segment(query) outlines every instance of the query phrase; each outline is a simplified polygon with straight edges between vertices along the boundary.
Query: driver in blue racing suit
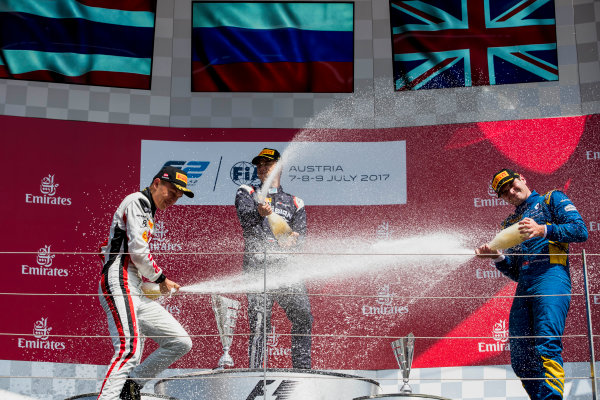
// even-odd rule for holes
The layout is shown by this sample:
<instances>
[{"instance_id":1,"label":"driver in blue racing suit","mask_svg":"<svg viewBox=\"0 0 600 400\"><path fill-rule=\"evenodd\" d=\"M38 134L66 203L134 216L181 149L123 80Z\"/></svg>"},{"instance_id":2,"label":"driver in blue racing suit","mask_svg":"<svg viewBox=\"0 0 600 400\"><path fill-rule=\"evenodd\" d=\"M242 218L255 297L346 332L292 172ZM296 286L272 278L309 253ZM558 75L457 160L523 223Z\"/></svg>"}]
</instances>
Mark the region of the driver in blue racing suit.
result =
<instances>
[{"instance_id":1,"label":"driver in blue racing suit","mask_svg":"<svg viewBox=\"0 0 600 400\"><path fill-rule=\"evenodd\" d=\"M563 399L564 375L561 340L570 303L571 286L568 256L569 243L587 241L588 233L585 223L576 208L568 197L558 190L550 191L543 196L528 188L526 181L521 175L509 169L504 169L493 175L492 186L499 197L516 207L515 212L504 221L503 228L518 222L521 237L526 239L519 245L507 250L505 255L497 250L491 250L488 244L481 245L475 252L479 257L492 258L498 270L518 283L509 318L510 347L512 368L520 379L530 398L535 400Z\"/></svg>"}]
</instances>

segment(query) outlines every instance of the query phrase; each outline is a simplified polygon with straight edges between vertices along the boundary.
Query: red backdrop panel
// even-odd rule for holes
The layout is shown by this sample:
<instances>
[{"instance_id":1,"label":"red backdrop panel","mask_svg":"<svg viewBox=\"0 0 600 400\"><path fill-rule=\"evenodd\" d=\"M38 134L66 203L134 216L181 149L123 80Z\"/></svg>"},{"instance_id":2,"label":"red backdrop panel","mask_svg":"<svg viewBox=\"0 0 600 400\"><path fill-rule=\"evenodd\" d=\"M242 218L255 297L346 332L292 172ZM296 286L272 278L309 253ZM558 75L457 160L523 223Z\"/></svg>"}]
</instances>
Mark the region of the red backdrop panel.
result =
<instances>
[{"instance_id":1,"label":"red backdrop panel","mask_svg":"<svg viewBox=\"0 0 600 400\"><path fill-rule=\"evenodd\" d=\"M124 196L139 189L141 140L240 142L292 141L298 130L209 129L184 129L102 124L0 116L3 132L0 138L0 150L5 189L0 200L3 224L0 260L3 273L0 288L5 309L0 338L0 359L107 364L112 354L105 317L96 297L100 266L96 250L107 234L110 217ZM598 174L600 162L600 115L566 118L372 130L321 130L313 141L406 141L407 204L378 206L307 206L308 228L307 250L334 252L346 249L345 239L370 238L384 225L391 240L423 236L438 232L463 235L465 248L473 248L491 238L512 207L499 203L487 186L493 173L506 166L519 170L539 193L556 188L567 191L591 229L589 242L572 246L573 300L567 323L564 355L567 362L588 360L585 324L581 249L597 255L600 224ZM400 262L395 266L332 274L307 281L314 318L313 367L321 369L380 369L397 368L389 342L412 331L417 337L414 367L506 364L510 361L506 343L509 308L515 285L496 273L489 263L464 256L454 259L450 256L444 266L410 265ZM172 279L186 285L220 279L241 273L242 238L233 203L234 186L230 206L175 206L156 215L176 253L158 252L156 258ZM174 366L189 368L214 368L221 352L208 295L186 294L166 301L166 306L194 336L194 349ZM282 309L275 307L269 349L273 367L290 367L290 325ZM243 303L231 352L238 367L247 366L247 324L245 295L238 293L230 295ZM592 293L598 293L598 257L588 257ZM598 319L600 295L592 296L594 319ZM332 236L341 245L322 248ZM340 268L344 259L341 255L331 268Z\"/></svg>"}]
</instances>

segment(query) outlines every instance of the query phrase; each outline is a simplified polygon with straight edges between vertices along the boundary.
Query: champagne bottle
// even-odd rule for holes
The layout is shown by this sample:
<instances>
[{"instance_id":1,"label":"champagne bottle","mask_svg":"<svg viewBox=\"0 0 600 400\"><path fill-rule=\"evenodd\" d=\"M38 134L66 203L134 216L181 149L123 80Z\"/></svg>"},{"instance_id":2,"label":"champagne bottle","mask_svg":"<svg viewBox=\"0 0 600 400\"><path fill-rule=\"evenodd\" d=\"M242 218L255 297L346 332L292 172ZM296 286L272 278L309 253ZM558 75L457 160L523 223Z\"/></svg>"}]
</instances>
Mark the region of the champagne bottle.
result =
<instances>
[{"instance_id":1,"label":"champagne bottle","mask_svg":"<svg viewBox=\"0 0 600 400\"><path fill-rule=\"evenodd\" d=\"M283 217L273 211L266 217L270 228L273 234L279 243L283 241L292 233L292 229ZM266 198L259 193L257 196L257 202L262 205L265 202Z\"/></svg>"},{"instance_id":2,"label":"champagne bottle","mask_svg":"<svg viewBox=\"0 0 600 400\"><path fill-rule=\"evenodd\" d=\"M282 216L279 215L273 212L266 217L272 232L276 239L279 241L285 240L292 232L292 230L289 225Z\"/></svg>"},{"instance_id":3,"label":"champagne bottle","mask_svg":"<svg viewBox=\"0 0 600 400\"><path fill-rule=\"evenodd\" d=\"M496 250L507 249L517 245L523 242L526 238L522 236L519 232L519 224L518 222L502 230L489 242L489 246L491 250Z\"/></svg>"},{"instance_id":4,"label":"champagne bottle","mask_svg":"<svg viewBox=\"0 0 600 400\"><path fill-rule=\"evenodd\" d=\"M158 299L162 295L159 284L154 283L145 281L141 284L141 289L145 296L152 300L154 300Z\"/></svg>"}]
</instances>

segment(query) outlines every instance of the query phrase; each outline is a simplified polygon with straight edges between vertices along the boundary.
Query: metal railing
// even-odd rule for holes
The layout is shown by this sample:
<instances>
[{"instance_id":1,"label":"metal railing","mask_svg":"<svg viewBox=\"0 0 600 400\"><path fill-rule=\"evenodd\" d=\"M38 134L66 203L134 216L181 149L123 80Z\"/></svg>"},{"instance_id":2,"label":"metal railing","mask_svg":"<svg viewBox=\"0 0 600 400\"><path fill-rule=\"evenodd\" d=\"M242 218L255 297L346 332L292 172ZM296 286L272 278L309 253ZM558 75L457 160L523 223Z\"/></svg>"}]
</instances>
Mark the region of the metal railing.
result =
<instances>
[{"instance_id":1,"label":"metal railing","mask_svg":"<svg viewBox=\"0 0 600 400\"><path fill-rule=\"evenodd\" d=\"M583 274L583 293L571 293L571 297L580 297L584 299L586 310L586 333L564 335L560 338L573 338L580 339L587 338L589 350L589 376L567 376L564 380L590 380L592 388L592 396L593 400L598 400L594 344L594 340L598 335L594 335L592 321L592 296L600 296L600 293L591 293L588 266L588 257L598 257L600 254L587 254L584 249L580 254ZM524 297L532 296L470 296L466 295L446 296L421 296L399 295L390 294L391 298L418 300L432 300L436 299L465 300ZM383 335L374 335L322 333L312 333L310 337L321 338L379 340L394 340L399 336ZM98 293L33 293L11 292L0 292L0 296L36 296L43 297L50 296L97 297ZM98 377L65 376L57 377L39 375L39 376L4 375L0 374L0 379L52 379L75 380L98 380ZM491 339L495 336L414 336L418 340L444 340ZM376 298L380 295L362 295L350 293L308 293L310 297L320 296L324 297L357 299L358 298ZM113 338L109 335L83 335L61 334L48 334L47 337L99 339ZM239 252L191 252L189 253L160 253L164 254L191 255L197 256L208 255L222 255L243 254ZM269 276L266 267L263 271L263 290L252 293L262 294L265 299L271 292L266 289ZM35 336L33 332L19 333L1 331L0 337ZM265 387L267 377L274 373L267 370L267 357L265 357L262 367ZM215 294L211 292L199 292L191 293L180 293L181 296L203 296ZM195 338L218 338L219 334L197 334L188 336ZM98 253L70 252L53 252L53 254L86 255L95 255ZM357 254L325 253L301 253L305 254L321 254L347 256L357 256ZM37 252L0 252L0 256L8 254L37 254ZM231 334L236 337L244 337L249 336L250 332ZM298 294L295 292L278 291L277 293L292 296ZM437 381L440 379L420 377L418 381ZM465 381L470 380L465 378L444 378L451 381ZM268 334L266 319L263 319L263 333ZM263 340L263 354L267 354L267 340ZM518 378L494 378L491 380L518 380ZM291 333L280 333L281 336L299 336ZM383 381L392 381L396 378L378 378ZM403 253L390 255L401 257L408 254ZM539 338L548 336L525 336L529 338ZM579 254L571 254L570 257L577 258ZM236 378L235 374L231 376L232 380ZM267 313L266 305L263 312ZM525 337L510 337L513 339ZM168 379L178 379L176 376ZM201 379L210 379L206 376ZM421 254L409 254L412 256Z\"/></svg>"}]
</instances>

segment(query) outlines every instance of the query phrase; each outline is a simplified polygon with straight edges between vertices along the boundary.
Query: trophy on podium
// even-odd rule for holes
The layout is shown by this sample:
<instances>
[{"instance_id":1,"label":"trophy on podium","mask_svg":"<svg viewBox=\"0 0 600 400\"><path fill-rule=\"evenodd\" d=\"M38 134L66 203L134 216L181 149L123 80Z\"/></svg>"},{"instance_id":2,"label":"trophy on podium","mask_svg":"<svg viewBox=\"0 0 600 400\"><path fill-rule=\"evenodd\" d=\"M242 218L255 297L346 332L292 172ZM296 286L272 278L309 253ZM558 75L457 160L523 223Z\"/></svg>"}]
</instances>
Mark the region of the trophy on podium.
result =
<instances>
[{"instance_id":1,"label":"trophy on podium","mask_svg":"<svg viewBox=\"0 0 600 400\"><path fill-rule=\"evenodd\" d=\"M224 353L219 360L217 369L224 369L228 367L233 367L234 362L229 352L233 339L234 331L240 305L239 301L215 294L214 293L211 297L213 311L215 315L217 325Z\"/></svg>"},{"instance_id":2,"label":"trophy on podium","mask_svg":"<svg viewBox=\"0 0 600 400\"><path fill-rule=\"evenodd\" d=\"M400 390L400 393L405 394L412 394L412 389L408 383L413 359L414 349L414 343L415 339L413 333L409 333L406 337L401 338L391 343L392 348L397 361L402 373L404 383Z\"/></svg>"}]
</instances>

